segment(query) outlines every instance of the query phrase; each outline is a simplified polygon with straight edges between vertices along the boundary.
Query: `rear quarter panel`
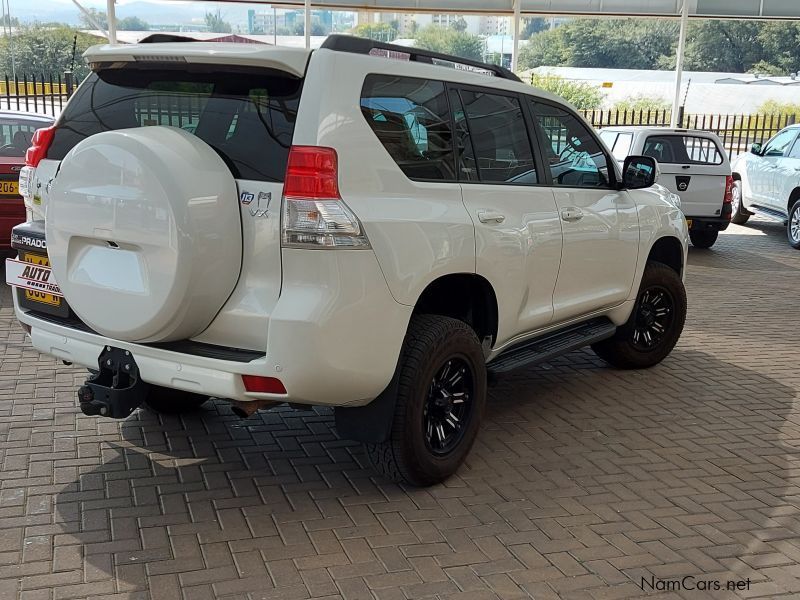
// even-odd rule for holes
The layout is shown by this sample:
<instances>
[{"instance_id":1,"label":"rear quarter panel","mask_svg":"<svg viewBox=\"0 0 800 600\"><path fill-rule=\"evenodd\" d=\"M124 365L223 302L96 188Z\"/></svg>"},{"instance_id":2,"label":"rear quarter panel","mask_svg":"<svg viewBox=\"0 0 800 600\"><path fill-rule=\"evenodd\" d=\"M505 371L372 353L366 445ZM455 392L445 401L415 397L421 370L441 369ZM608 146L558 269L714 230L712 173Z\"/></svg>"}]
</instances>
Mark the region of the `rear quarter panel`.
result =
<instances>
[{"instance_id":1,"label":"rear quarter panel","mask_svg":"<svg viewBox=\"0 0 800 600\"><path fill-rule=\"evenodd\" d=\"M360 101L363 82L368 73L393 74L423 78L421 65L394 60L321 50L312 54L299 111L294 143L328 146L336 149L339 161L339 182L342 198L361 220L393 296L399 303L412 305L430 282L447 273L475 273L475 243L474 226L462 202L460 186L455 183L429 183L412 181L406 177L376 137L361 113ZM442 79L442 68L431 66L430 79Z\"/></svg>"}]
</instances>

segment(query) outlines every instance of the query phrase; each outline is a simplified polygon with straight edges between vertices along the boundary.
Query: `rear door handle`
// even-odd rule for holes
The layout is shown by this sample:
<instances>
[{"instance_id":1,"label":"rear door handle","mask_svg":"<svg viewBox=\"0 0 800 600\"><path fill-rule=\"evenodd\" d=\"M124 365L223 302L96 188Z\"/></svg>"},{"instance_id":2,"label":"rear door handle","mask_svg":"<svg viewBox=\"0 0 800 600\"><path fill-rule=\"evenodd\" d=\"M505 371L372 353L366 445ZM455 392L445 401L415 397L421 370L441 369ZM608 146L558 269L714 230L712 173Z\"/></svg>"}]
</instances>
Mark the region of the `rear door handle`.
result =
<instances>
[{"instance_id":1,"label":"rear door handle","mask_svg":"<svg viewBox=\"0 0 800 600\"><path fill-rule=\"evenodd\" d=\"M478 219L483 223L502 223L505 219L505 215L496 212L488 211L478 211Z\"/></svg>"},{"instance_id":2,"label":"rear door handle","mask_svg":"<svg viewBox=\"0 0 800 600\"><path fill-rule=\"evenodd\" d=\"M582 210L576 207L569 207L561 209L561 218L565 221L572 222L580 220L584 216Z\"/></svg>"}]
</instances>

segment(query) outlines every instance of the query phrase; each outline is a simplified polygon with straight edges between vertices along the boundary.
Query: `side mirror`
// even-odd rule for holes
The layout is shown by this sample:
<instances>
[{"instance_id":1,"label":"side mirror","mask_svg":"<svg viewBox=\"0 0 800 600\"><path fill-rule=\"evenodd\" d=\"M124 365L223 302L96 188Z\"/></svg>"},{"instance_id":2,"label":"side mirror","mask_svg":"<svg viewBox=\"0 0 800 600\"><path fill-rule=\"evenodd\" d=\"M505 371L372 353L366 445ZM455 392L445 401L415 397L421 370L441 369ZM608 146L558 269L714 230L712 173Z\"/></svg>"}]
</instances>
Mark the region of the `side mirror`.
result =
<instances>
[{"instance_id":1,"label":"side mirror","mask_svg":"<svg viewBox=\"0 0 800 600\"><path fill-rule=\"evenodd\" d=\"M658 170L657 162L653 157L632 155L626 158L623 165L623 186L627 189L637 189L650 187L656 183Z\"/></svg>"},{"instance_id":2,"label":"side mirror","mask_svg":"<svg viewBox=\"0 0 800 600\"><path fill-rule=\"evenodd\" d=\"M750 152L756 155L761 155L762 153L762 145L759 143L753 143L750 148Z\"/></svg>"}]
</instances>

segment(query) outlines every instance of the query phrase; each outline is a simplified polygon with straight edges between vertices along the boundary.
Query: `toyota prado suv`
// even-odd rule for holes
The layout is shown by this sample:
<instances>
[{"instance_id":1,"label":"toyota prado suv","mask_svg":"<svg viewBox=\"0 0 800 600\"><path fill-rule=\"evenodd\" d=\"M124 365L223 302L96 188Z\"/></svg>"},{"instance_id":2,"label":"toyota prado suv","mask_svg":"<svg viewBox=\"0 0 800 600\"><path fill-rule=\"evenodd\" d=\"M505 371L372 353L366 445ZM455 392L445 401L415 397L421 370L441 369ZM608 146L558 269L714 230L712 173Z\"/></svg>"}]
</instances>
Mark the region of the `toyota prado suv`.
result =
<instances>
[{"instance_id":1,"label":"toyota prado suv","mask_svg":"<svg viewBox=\"0 0 800 600\"><path fill-rule=\"evenodd\" d=\"M338 435L363 442L366 455L380 474L423 486L445 479L463 462L475 440L486 402L487 378L586 346L617 368L646 368L663 360L676 344L685 322L686 298L683 284L688 237L685 219L673 195L655 184L658 163L651 157L628 156L621 168L588 124L560 99L524 84L504 68L346 36L332 36L316 51L245 44L204 43L162 34L135 45L99 45L85 52L91 70L53 127L36 131L20 180L29 218L12 233L17 257L6 261L6 279L14 288L15 313L37 350L90 370L77 396L83 413L124 419L140 405L171 413L194 409L210 397L228 400L241 417L278 403L333 406Z\"/></svg>"}]
</instances>

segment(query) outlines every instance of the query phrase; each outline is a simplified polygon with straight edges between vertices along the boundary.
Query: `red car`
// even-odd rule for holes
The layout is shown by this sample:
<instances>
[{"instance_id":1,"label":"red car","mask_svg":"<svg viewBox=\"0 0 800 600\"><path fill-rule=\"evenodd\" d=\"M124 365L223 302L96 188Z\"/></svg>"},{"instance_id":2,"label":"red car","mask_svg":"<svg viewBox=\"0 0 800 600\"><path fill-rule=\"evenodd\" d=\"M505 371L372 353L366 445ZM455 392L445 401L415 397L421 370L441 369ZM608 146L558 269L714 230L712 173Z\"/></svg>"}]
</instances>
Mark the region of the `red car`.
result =
<instances>
[{"instance_id":1,"label":"red car","mask_svg":"<svg viewBox=\"0 0 800 600\"><path fill-rule=\"evenodd\" d=\"M0 110L0 252L10 251L10 231L16 225L25 221L26 214L23 199L19 193L19 172L25 164L25 154L30 144L32 136L36 129L48 127L54 123L54 119L46 115L5 110Z\"/></svg>"}]
</instances>

